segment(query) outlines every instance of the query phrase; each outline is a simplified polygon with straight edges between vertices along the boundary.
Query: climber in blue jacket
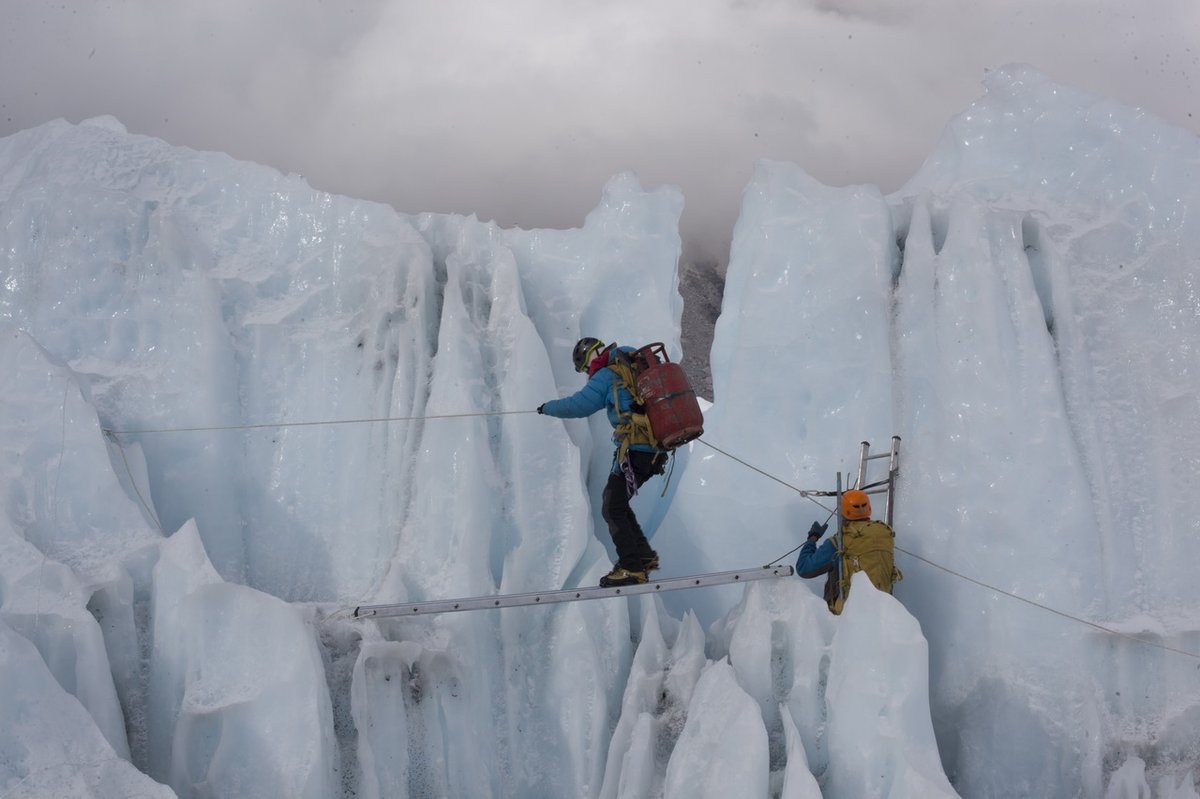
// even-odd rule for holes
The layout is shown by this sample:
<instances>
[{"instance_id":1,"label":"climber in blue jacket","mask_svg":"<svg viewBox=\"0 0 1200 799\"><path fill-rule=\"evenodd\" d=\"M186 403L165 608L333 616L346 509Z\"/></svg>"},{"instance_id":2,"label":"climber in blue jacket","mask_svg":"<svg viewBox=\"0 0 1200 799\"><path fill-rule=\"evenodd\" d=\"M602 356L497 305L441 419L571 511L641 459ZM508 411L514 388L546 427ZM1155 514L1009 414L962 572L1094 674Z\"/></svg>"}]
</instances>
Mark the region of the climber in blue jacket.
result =
<instances>
[{"instance_id":1,"label":"climber in blue jacket","mask_svg":"<svg viewBox=\"0 0 1200 799\"><path fill-rule=\"evenodd\" d=\"M538 407L538 413L560 418L584 418L602 409L607 409L608 420L614 429L613 440L617 446L611 471L602 496L602 515L607 523L618 557L612 571L601 579L600 586L607 587L647 583L649 572L659 568L658 555L650 546L629 503L640 487L652 477L663 473L669 454L651 444L625 438L624 421L633 412L641 412L615 370L609 367L617 353L633 353L635 348L606 345L597 338L583 337L576 343L573 353L573 362L577 372L588 374L588 381L579 391L567 397L549 401Z\"/></svg>"}]
</instances>

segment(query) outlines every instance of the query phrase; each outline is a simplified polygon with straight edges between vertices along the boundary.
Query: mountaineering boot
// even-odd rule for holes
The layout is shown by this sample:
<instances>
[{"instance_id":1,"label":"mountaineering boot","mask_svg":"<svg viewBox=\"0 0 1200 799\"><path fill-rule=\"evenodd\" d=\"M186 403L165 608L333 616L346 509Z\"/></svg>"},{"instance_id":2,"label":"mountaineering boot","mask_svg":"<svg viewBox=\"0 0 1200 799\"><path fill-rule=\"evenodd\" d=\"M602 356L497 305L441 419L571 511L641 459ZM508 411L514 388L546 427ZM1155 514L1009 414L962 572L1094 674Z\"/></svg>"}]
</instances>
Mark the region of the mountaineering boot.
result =
<instances>
[{"instance_id":1,"label":"mountaineering boot","mask_svg":"<svg viewBox=\"0 0 1200 799\"><path fill-rule=\"evenodd\" d=\"M640 571L628 570L616 564L610 573L601 578L600 583L600 587L616 587L643 584L648 581L645 571Z\"/></svg>"}]
</instances>

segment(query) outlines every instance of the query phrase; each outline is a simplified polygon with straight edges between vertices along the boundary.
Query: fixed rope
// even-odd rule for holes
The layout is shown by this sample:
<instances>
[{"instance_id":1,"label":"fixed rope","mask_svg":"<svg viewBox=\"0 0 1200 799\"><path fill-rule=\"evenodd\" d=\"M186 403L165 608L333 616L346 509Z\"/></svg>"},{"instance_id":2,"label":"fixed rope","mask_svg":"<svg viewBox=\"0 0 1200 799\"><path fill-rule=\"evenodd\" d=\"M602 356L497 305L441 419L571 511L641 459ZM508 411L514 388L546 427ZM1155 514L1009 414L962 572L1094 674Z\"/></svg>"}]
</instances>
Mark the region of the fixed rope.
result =
<instances>
[{"instance_id":1,"label":"fixed rope","mask_svg":"<svg viewBox=\"0 0 1200 799\"><path fill-rule=\"evenodd\" d=\"M896 550L910 557L923 562L959 579L1069 620L1074 621L1107 634L1195 659L1200 661L1200 654L1181 649L1117 630L1029 599L973 578L895 545ZM808 499L817 496L835 496L837 492L821 491L809 491L798 489L785 481L701 439L696 439L701 443L743 465L755 472L791 489ZM768 567L781 561L799 550L804 545L802 543L786 553L768 562ZM886 479L863 486L861 491L886 484ZM830 516L826 518L826 525L835 513L830 511Z\"/></svg>"},{"instance_id":2,"label":"fixed rope","mask_svg":"<svg viewBox=\"0 0 1200 799\"><path fill-rule=\"evenodd\" d=\"M821 490L807 490L798 488L785 481L698 437L695 441L704 445L759 474L797 493L828 512L826 524L836 511L830 510L814 498L836 496L836 492ZM789 551L765 564L764 567L769 567L778 563L800 549L804 545L802 543Z\"/></svg>"},{"instance_id":3,"label":"fixed rope","mask_svg":"<svg viewBox=\"0 0 1200 799\"><path fill-rule=\"evenodd\" d=\"M133 490L141 506L146 513L148 518L153 520L159 531L167 535L155 511L143 495L139 487L138 482L133 473L126 454L125 449L113 433L105 430L105 435L116 446Z\"/></svg>"},{"instance_id":4,"label":"fixed rope","mask_svg":"<svg viewBox=\"0 0 1200 799\"><path fill-rule=\"evenodd\" d=\"M963 574L900 547L896 545L895 550L962 580L1069 620L1091 627L1104 633L1199 660L1200 654L1181 649L1117 630L1029 599Z\"/></svg>"},{"instance_id":5,"label":"fixed rope","mask_svg":"<svg viewBox=\"0 0 1200 799\"><path fill-rule=\"evenodd\" d=\"M764 568L772 566L787 558L802 548L805 542L803 542L799 545L798 545L782 555L770 561L764 565ZM822 525L827 525L836 512L831 510Z\"/></svg>"},{"instance_id":6,"label":"fixed rope","mask_svg":"<svg viewBox=\"0 0 1200 799\"><path fill-rule=\"evenodd\" d=\"M801 489L759 468L736 456L706 441L702 437L693 441L702 444L759 474L790 489L805 498L836 496L836 492ZM820 506L819 502L815 503Z\"/></svg>"},{"instance_id":7,"label":"fixed rope","mask_svg":"<svg viewBox=\"0 0 1200 799\"><path fill-rule=\"evenodd\" d=\"M118 436L173 433L184 433L298 427L404 422L528 414L534 414L536 410L498 411L399 417L387 417L289 422L270 422L246 424L119 430L102 427L102 432L114 439ZM1122 632L1034 601L968 576L897 546L896 550L964 581L1111 635L1199 660L1199 654ZM810 500L823 509L829 510L815 498L836 496L836 492L824 490L808 490L799 488L699 437L695 441ZM804 543L769 562L766 567L776 564L800 549ZM882 481L866 487L882 485ZM835 511L830 511L830 519Z\"/></svg>"},{"instance_id":8,"label":"fixed rope","mask_svg":"<svg viewBox=\"0 0 1200 799\"><path fill-rule=\"evenodd\" d=\"M534 414L536 410L526 411L498 411L399 417L388 417L287 422L270 422L230 425L226 425L118 430L102 427L102 432L109 436L224 431L322 426L419 421L526 414Z\"/></svg>"}]
</instances>

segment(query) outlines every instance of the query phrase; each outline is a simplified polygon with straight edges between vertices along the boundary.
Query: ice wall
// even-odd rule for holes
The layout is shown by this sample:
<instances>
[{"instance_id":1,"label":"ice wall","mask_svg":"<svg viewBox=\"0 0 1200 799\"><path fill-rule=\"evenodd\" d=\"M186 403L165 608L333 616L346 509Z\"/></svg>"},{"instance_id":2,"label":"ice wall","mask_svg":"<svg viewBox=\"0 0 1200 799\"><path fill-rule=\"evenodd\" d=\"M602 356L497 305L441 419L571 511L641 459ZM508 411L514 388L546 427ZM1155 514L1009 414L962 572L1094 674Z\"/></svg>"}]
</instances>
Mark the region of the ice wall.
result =
<instances>
[{"instance_id":1,"label":"ice wall","mask_svg":"<svg viewBox=\"0 0 1200 799\"><path fill-rule=\"evenodd\" d=\"M831 188L820 185L792 164L761 163L745 192L727 275L723 311L716 325L712 354L714 405L706 415L704 443L692 445L687 472L680 477L671 511L654 540L661 555L690 573L768 564L798 546L812 521L828 521L832 507L828 500L800 498L796 490L833 490L837 471L857 473L859 444L864 439L886 449L894 430L891 409L890 303L895 254L888 208L878 190L870 187ZM707 626L736 600L736 591L713 590L701 596L667 596L664 601L679 614L691 607Z\"/></svg>"},{"instance_id":2,"label":"ice wall","mask_svg":"<svg viewBox=\"0 0 1200 799\"><path fill-rule=\"evenodd\" d=\"M44 655L25 636L11 628L4 618L0 618L0 682L5 687L0 693L0 764L0 791L4 797L27 799L46 796L115 799L122 797L175 797L170 789L151 780L113 750L96 726L96 721L74 696L66 693L50 672Z\"/></svg>"},{"instance_id":3,"label":"ice wall","mask_svg":"<svg viewBox=\"0 0 1200 799\"><path fill-rule=\"evenodd\" d=\"M537 404L579 386L568 355L580 333L663 341L678 358L680 302L675 282L681 197L671 188L646 193L631 174L614 178L598 208L578 231L504 231L472 218L399 214L385 207L317 193L296 177L128 134L112 119L53 124L0 141L0 236L3 240L3 314L15 340L40 353L6 390L7 425L34 431L35 449L13 436L7 521L16 529L0 595L15 623L32 597L70 595L80 574L92 581L66 604L78 626L73 638L45 641L45 657L66 690L76 692L119 752L182 795L233 795L240 786L295 795L510 795L596 793L633 646L624 602L366 626L337 613L365 600L456 596L595 583L610 563L594 527L586 484L603 482L612 449L586 422L564 423L535 415ZM22 630L38 642L53 628L45 612ZM647 518L666 502L649 491L637 501ZM104 516L119 507L132 521Z\"/></svg>"},{"instance_id":4,"label":"ice wall","mask_svg":"<svg viewBox=\"0 0 1200 799\"><path fill-rule=\"evenodd\" d=\"M137 659L133 582L161 539L116 477L85 386L74 372L51 356L21 330L7 325L0 327L0 373L5 374L4 412L0 419L0 448L4 478L0 488L4 511L0 519L0 620L35 646L58 683L81 703L112 750L128 759L130 750L119 694L127 701L136 690L135 663Z\"/></svg>"},{"instance_id":5,"label":"ice wall","mask_svg":"<svg viewBox=\"0 0 1200 799\"><path fill-rule=\"evenodd\" d=\"M1195 202L1200 149L1196 138L1138 113L1049 82L1016 66L991 75L987 95L948 127L945 140L904 190L886 198L869 188L829 189L789 165L763 164L746 191L713 349L714 407L707 417L705 441L747 461L743 465L699 444L656 542L668 558L699 562L782 556L825 511L796 490L833 488L836 472L853 473L860 439L884 449L891 433L902 437L902 477L897 509L899 564L907 575L896 591L931 642L934 720L946 769L964 795L1100 795L1112 770L1136 752L1152 785L1193 781L1200 760L1195 661L1200 594L1186 567L1197 557L1197 525L1179 488L1197 477L1196 300L1197 227L1185 210ZM711 620L730 600L708 595L695 611Z\"/></svg>"},{"instance_id":6,"label":"ice wall","mask_svg":"<svg viewBox=\"0 0 1200 799\"><path fill-rule=\"evenodd\" d=\"M206 558L194 522L190 522L163 544L153 572L147 713L148 772L184 796L276 795L317 799L334 795L335 741L331 738L332 712L320 653L314 636L300 610L260 591L223 582Z\"/></svg>"},{"instance_id":7,"label":"ice wall","mask_svg":"<svg viewBox=\"0 0 1200 799\"><path fill-rule=\"evenodd\" d=\"M893 796L954 797L958 795L942 772L929 713L927 651L918 624L896 601L859 578L846 607L845 624L830 615L824 602L799 581L785 580L750 585L736 606L711 628L708 642L694 615L686 614L681 623L645 604L641 636L627 682L619 720L612 737L601 796L724 797L728 796L835 797Z\"/></svg>"},{"instance_id":8,"label":"ice wall","mask_svg":"<svg viewBox=\"0 0 1200 799\"><path fill-rule=\"evenodd\" d=\"M1186 210L1198 200L1200 140L1154 118L1047 81L1029 69L1013 67L991 75L987 95L952 123L929 161L893 201L907 243L897 297L901 347L898 406L911 458L901 502L911 510L914 551L1023 597L1167 647L1198 652L1200 591L1184 565L1200 557L1200 525L1178 488L1200 478L1196 345L1200 338L1196 266L1200 226ZM1005 761L1025 763L1019 780L1033 792L1048 782L1099 795L1106 771L1135 753L1152 763L1149 781L1171 781L1200 764L1200 704L1194 659L1063 621L923 567L924 590L900 594L921 621L934 651L935 718L939 718L944 760L964 788L1014 779ZM964 718L995 717L991 727L961 724ZM1082 680L1073 663L1091 664Z\"/></svg>"}]
</instances>

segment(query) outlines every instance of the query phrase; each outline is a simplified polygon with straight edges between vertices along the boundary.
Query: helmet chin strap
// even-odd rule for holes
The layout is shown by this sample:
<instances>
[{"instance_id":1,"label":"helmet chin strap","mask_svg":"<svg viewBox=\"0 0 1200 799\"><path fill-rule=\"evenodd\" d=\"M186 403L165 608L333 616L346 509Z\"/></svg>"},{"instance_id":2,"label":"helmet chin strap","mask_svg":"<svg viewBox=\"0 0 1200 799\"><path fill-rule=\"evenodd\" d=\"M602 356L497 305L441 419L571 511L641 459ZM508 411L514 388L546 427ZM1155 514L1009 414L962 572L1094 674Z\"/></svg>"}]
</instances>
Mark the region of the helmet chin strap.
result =
<instances>
[{"instance_id":1,"label":"helmet chin strap","mask_svg":"<svg viewBox=\"0 0 1200 799\"><path fill-rule=\"evenodd\" d=\"M608 345L607 347L603 347L590 356L583 371L590 378L598 369L602 368L601 360L605 355L614 345Z\"/></svg>"}]
</instances>

